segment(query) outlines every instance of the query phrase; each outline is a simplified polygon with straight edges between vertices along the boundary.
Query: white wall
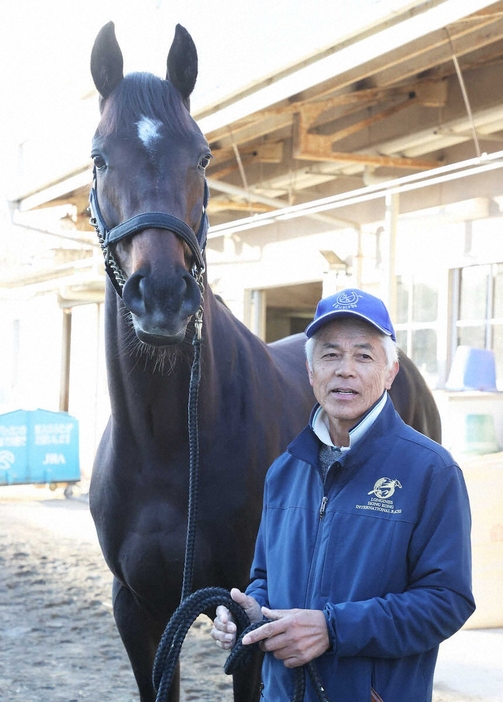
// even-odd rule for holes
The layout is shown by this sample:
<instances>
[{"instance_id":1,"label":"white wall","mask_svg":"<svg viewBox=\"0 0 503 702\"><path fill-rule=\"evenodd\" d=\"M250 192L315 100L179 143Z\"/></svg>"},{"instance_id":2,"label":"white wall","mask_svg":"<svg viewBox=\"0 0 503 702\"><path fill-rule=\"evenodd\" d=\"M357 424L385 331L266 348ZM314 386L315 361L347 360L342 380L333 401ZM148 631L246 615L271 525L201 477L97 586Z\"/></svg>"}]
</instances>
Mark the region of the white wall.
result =
<instances>
[{"instance_id":1,"label":"white wall","mask_svg":"<svg viewBox=\"0 0 503 702\"><path fill-rule=\"evenodd\" d=\"M0 346L0 412L5 412L17 409L34 409L41 408L55 411L59 410L59 391L62 341L62 325L61 314L55 294L23 300L0 300L0 311L2 322L2 338Z\"/></svg>"},{"instance_id":2,"label":"white wall","mask_svg":"<svg viewBox=\"0 0 503 702\"><path fill-rule=\"evenodd\" d=\"M58 304L56 294L31 297L24 300L0 300L0 315L2 322L2 331L0 347L0 414L18 409L44 409L54 411L60 411L63 313ZM89 478L96 447L108 417L109 407L105 374L102 323L99 306L94 304L73 308L69 413L79 419L81 472L84 478Z\"/></svg>"}]
</instances>

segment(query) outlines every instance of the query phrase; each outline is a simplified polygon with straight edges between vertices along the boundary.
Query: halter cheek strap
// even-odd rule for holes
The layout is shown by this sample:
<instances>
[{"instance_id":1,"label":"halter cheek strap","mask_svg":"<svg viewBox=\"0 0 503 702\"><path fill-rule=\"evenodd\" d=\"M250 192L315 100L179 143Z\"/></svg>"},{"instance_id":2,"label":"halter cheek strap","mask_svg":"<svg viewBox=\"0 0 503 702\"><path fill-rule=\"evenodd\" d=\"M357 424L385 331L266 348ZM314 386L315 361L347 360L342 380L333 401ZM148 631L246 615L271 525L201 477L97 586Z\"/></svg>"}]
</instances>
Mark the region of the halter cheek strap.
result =
<instances>
[{"instance_id":1,"label":"halter cheek strap","mask_svg":"<svg viewBox=\"0 0 503 702\"><path fill-rule=\"evenodd\" d=\"M208 227L207 208L209 192L206 180L204 182L204 192L202 214L197 234L182 220L172 214L160 212L153 212L138 214L128 219L111 229L108 229L98 204L96 169L93 168L93 181L89 197L91 217L90 222L95 229L104 255L105 263L105 269L111 280L118 294L122 297L122 289L126 280L109 247L126 237L131 236L148 228L164 229L173 232L183 240L189 247L193 256L193 275L201 274L205 267L203 256L204 249L206 244Z\"/></svg>"}]
</instances>

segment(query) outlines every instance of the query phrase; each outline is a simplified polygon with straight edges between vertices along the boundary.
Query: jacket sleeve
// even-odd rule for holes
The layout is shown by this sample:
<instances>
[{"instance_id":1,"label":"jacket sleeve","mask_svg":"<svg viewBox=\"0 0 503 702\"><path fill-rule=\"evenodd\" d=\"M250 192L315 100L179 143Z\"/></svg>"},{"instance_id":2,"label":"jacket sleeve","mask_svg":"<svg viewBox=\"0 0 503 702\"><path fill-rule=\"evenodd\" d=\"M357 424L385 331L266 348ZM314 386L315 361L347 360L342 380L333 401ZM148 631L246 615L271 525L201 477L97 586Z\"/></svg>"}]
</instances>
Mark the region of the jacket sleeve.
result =
<instances>
[{"instance_id":1,"label":"jacket sleeve","mask_svg":"<svg viewBox=\"0 0 503 702\"><path fill-rule=\"evenodd\" d=\"M424 508L412 535L407 556L409 583L404 591L362 601L338 603L327 603L324 609L335 654L339 656L400 657L418 654L434 647L457 631L475 609L471 588L470 509L462 471L456 466L451 470L438 472L432 481Z\"/></svg>"},{"instance_id":2,"label":"jacket sleeve","mask_svg":"<svg viewBox=\"0 0 503 702\"><path fill-rule=\"evenodd\" d=\"M264 519L262 519L257 536L255 547L254 557L251 568L251 581L246 590L246 594L254 597L261 606L269 606L267 586L267 575L265 551L265 530Z\"/></svg>"}]
</instances>

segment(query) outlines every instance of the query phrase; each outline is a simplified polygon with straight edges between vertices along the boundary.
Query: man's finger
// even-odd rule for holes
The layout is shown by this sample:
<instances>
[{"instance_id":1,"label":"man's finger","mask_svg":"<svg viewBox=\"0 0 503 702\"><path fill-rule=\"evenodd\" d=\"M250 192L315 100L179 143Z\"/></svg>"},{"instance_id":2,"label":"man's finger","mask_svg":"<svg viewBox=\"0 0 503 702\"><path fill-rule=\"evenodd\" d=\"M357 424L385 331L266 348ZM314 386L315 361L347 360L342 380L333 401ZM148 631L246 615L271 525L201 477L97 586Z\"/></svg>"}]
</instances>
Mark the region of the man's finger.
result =
<instances>
[{"instance_id":1,"label":"man's finger","mask_svg":"<svg viewBox=\"0 0 503 702\"><path fill-rule=\"evenodd\" d=\"M270 609L264 606L261 609L262 613L267 619L274 620L278 620L282 618L288 614L291 614L291 610Z\"/></svg>"},{"instance_id":2,"label":"man's finger","mask_svg":"<svg viewBox=\"0 0 503 702\"><path fill-rule=\"evenodd\" d=\"M276 633L273 622L269 622L256 629L250 632L243 637L242 641L243 645L247 645L255 643L272 637Z\"/></svg>"},{"instance_id":3,"label":"man's finger","mask_svg":"<svg viewBox=\"0 0 503 702\"><path fill-rule=\"evenodd\" d=\"M216 613L217 617L221 622L225 624L229 621L229 610L223 605L219 605L216 609Z\"/></svg>"}]
</instances>

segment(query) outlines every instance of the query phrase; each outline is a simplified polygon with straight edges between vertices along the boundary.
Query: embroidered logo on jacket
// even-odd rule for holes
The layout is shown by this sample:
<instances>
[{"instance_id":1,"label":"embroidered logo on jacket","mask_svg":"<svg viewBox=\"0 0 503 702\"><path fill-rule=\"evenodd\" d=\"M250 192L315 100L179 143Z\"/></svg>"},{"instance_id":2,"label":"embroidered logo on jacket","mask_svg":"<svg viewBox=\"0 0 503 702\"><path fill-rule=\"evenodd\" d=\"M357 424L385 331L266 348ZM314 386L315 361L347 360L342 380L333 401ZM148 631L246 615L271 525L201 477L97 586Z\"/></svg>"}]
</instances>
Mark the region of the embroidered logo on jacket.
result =
<instances>
[{"instance_id":1,"label":"embroidered logo on jacket","mask_svg":"<svg viewBox=\"0 0 503 702\"><path fill-rule=\"evenodd\" d=\"M376 481L372 490L366 494L373 495L368 501L366 505L356 505L357 509L369 510L383 512L390 514L400 514L403 510L395 508L394 501L391 499L397 488L401 489L402 485L398 479L391 479L387 477L383 477Z\"/></svg>"},{"instance_id":2,"label":"embroidered logo on jacket","mask_svg":"<svg viewBox=\"0 0 503 702\"><path fill-rule=\"evenodd\" d=\"M390 498L394 493L396 488L402 488L400 481L396 479L392 479L385 477L378 480L375 484L373 490L367 493L369 495L373 494L377 497L381 499Z\"/></svg>"}]
</instances>

